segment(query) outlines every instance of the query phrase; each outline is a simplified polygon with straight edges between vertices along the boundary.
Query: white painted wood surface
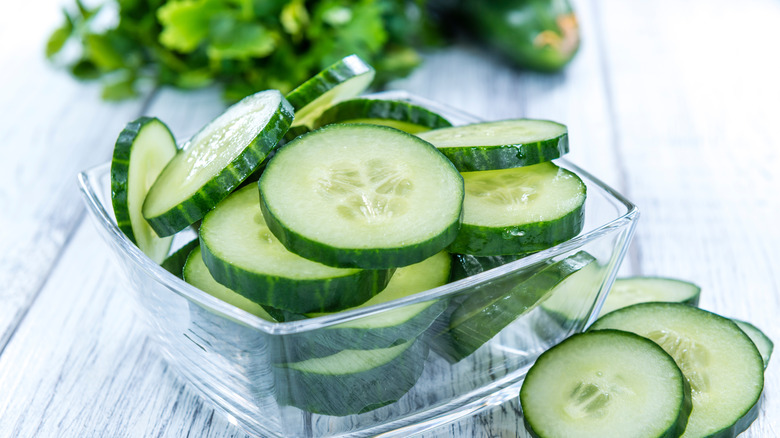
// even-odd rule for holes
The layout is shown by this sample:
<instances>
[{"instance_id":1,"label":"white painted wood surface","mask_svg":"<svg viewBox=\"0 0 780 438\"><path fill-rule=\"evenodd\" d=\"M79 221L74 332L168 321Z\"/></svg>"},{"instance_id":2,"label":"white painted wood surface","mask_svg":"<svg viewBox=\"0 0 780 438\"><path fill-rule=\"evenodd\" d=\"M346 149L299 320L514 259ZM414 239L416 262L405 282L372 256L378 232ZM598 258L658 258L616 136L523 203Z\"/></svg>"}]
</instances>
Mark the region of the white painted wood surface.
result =
<instances>
[{"instance_id":1,"label":"white painted wood surface","mask_svg":"<svg viewBox=\"0 0 780 438\"><path fill-rule=\"evenodd\" d=\"M780 249L780 232L775 223L780 211L780 116L779 3L773 0L708 0L637 2L582 0L575 3L583 29L583 49L564 74L546 76L512 71L474 47L430 53L426 64L409 78L392 85L490 119L523 116L550 118L570 125L572 160L613 185L639 205L643 215L624 272L676 276L693 280L703 287L701 307L751 321L780 341ZM245 435L177 378L154 353L130 310L107 250L90 223L84 220L74 181L76 171L107 160L115 138L124 123L143 113L164 118L179 138L185 138L222 109L218 93L211 91L187 94L169 91L118 105L99 102L96 86L76 83L41 60L45 34L58 23L56 2L16 2L0 19L0 167L0 349L0 437L166 436L229 437ZM516 403L508 403L423 434L427 437L510 437L524 434ZM771 437L780 435L780 366L776 357L768 367L760 416L744 436Z\"/></svg>"}]
</instances>

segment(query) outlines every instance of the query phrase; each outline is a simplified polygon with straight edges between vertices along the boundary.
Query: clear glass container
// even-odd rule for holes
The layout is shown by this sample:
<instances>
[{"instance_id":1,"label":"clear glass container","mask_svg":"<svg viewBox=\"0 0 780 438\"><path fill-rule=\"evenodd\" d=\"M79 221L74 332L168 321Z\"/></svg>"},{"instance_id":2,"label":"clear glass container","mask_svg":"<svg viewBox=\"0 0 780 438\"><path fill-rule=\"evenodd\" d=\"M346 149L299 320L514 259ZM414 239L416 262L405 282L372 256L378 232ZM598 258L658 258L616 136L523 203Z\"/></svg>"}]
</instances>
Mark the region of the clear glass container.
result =
<instances>
[{"instance_id":1,"label":"clear glass container","mask_svg":"<svg viewBox=\"0 0 780 438\"><path fill-rule=\"evenodd\" d=\"M126 277L118 279L137 304L138 317L144 320L161 353L174 369L212 404L248 432L262 436L408 436L516 397L524 376L539 354L572 334L580 332L594 320L613 281L633 233L639 213L634 205L608 186L564 159L555 163L578 174L587 185L584 229L578 236L556 246L513 261L464 258L461 262L471 276L402 299L305 320L281 323L272 323L225 303L177 278L147 258L116 226L111 205L109 163L80 173L79 181L87 209ZM538 271L575 260L587 265L553 288L540 289ZM408 100L432 109L457 124L476 122L474 117L404 93L382 93L385 98ZM173 250L195 237L194 230L185 230L175 237Z\"/></svg>"}]
</instances>

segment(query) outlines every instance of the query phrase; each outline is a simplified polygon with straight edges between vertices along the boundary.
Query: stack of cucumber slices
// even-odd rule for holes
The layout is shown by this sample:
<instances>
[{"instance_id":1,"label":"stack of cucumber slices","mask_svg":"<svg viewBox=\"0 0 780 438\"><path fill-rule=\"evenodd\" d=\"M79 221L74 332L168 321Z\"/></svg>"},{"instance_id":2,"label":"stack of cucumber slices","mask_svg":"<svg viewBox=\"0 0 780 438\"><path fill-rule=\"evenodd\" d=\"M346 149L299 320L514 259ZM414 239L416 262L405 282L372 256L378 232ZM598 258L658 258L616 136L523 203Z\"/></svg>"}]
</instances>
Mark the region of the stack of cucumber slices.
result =
<instances>
[{"instance_id":1,"label":"stack of cucumber slices","mask_svg":"<svg viewBox=\"0 0 780 438\"><path fill-rule=\"evenodd\" d=\"M573 238L583 230L586 186L576 174L552 162L569 151L567 127L545 120L508 120L453 127L443 116L409 102L358 97L372 81L374 70L354 55L341 60L284 96L277 90L261 91L236 103L180 146L161 120L144 117L128 124L117 140L111 169L113 206L120 230L150 258L197 288L265 321L278 323L318 317L402 299L496 267ZM275 393L279 403L322 415L343 416L368 412L399 400L416 384L431 351L453 365L474 354L525 313L537 308L571 318L549 295L564 295L582 281L600 282L605 271L590 253L578 252L544 262L477 287L467 296L422 300L360 318L281 336L270 336L269 355L279 385ZM634 334L613 331L581 335L562 344L569 350L545 355L538 364L555 363L558 357L604 357L606 353L579 355L578 351L625 346L618 354L630 363L654 369L644 377L672 381L669 391L654 387L653 399L664 400L664 408L657 412L658 436L671 436L695 418L709 418L694 392L691 412L691 388L698 388L663 350L679 342L705 345L710 338L684 338L684 325L670 331L650 325L627 329L606 317L600 328L626 329L660 342L662 349ZM612 391L601 386L612 374L593 379L574 371L566 382L565 411L578 419L610 414ZM543 381L545 371L531 371L528 383L540 376L539 389L526 390L533 406L551 404L557 396L538 394L555 385ZM526 421L537 436L561 436L540 431L538 424L555 423L553 414L526 410ZM197 231L198 238L171 253L172 236L186 229ZM613 387L623 397L643 390L646 381ZM740 345L753 368L752 343L741 338ZM715 349L696 362L717 362ZM696 302L682 285L681 294L690 305ZM611 361L600 361L590 369L606 369ZM756 397L754 390L744 397L744 405ZM727 333L743 333L729 322ZM750 412L735 420L741 428ZM594 421L587 430L602 428Z\"/></svg>"},{"instance_id":2,"label":"stack of cucumber slices","mask_svg":"<svg viewBox=\"0 0 780 438\"><path fill-rule=\"evenodd\" d=\"M774 344L757 327L745 322L731 319L697 308L701 288L687 281L658 277L634 277L617 279L602 308L607 311L584 333L573 336L542 354L527 374L520 395L526 429L535 437L625 436L642 437L734 437L749 427L758 415L758 404L764 381L764 373Z\"/></svg>"}]
</instances>

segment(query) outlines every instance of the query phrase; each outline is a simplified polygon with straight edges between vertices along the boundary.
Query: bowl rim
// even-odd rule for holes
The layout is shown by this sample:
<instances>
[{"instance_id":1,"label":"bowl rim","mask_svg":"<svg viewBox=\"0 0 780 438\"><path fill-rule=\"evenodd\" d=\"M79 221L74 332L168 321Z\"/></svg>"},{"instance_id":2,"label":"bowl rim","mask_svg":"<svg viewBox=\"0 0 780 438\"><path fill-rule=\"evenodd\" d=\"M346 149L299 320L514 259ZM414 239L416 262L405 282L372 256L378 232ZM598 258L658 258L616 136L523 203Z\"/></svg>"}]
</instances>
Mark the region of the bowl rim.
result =
<instances>
[{"instance_id":1,"label":"bowl rim","mask_svg":"<svg viewBox=\"0 0 780 438\"><path fill-rule=\"evenodd\" d=\"M404 306L438 299L549 258L566 254L614 230L637 220L640 214L638 207L617 191L593 175L565 159L555 160L601 189L626 209L625 213L595 228L554 246L487 271L431 289L402 298L374 305L352 309L308 319L288 322L271 322L233 306L187 283L151 260L120 230L98 195L98 190L93 183L110 172L110 162L98 165L78 173L79 188L85 204L93 217L107 235L129 258L171 291L206 309L249 327L256 329L271 335L286 335L319 329L373 315ZM405 100L424 106L445 116L471 123L481 121L474 116L448 106L419 97L403 91L390 91L366 96L388 99Z\"/></svg>"}]
</instances>

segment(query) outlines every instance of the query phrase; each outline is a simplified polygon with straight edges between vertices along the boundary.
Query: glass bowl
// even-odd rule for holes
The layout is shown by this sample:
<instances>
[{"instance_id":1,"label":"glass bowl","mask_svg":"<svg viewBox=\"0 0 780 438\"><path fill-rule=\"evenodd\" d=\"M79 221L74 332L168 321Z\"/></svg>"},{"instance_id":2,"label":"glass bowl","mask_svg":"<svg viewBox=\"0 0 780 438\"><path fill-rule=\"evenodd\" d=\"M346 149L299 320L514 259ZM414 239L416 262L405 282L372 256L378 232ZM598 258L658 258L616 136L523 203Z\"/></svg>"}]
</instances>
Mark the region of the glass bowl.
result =
<instances>
[{"instance_id":1,"label":"glass bowl","mask_svg":"<svg viewBox=\"0 0 780 438\"><path fill-rule=\"evenodd\" d=\"M633 233L639 213L635 206L611 188L565 159L555 163L578 174L587 186L584 229L574 239L513 261L464 257L453 261L471 276L398 300L299 321L272 323L228 304L184 282L147 258L116 226L111 205L109 162L79 174L80 187L88 210L126 277L116 281L126 283L140 319L144 320L164 359L214 406L247 431L260 436L408 436L516 397L523 377L539 355L568 336L583 330L594 320L613 281ZM434 110L456 124L476 122L478 118L401 92L381 93L384 98L408 100ZM540 270L578 259L585 267L551 287L539 289ZM194 238L195 232L188 229L175 236L172 251ZM470 345L464 353L461 342Z\"/></svg>"}]
</instances>

